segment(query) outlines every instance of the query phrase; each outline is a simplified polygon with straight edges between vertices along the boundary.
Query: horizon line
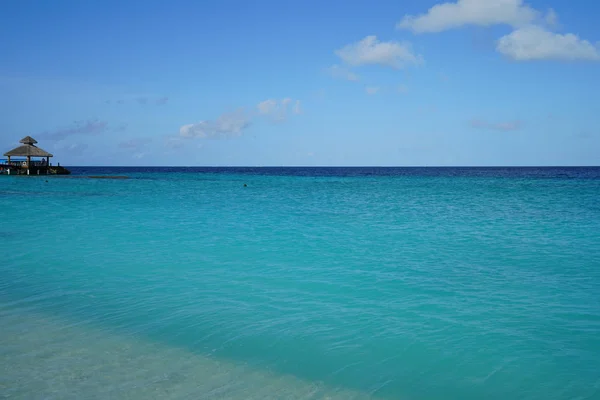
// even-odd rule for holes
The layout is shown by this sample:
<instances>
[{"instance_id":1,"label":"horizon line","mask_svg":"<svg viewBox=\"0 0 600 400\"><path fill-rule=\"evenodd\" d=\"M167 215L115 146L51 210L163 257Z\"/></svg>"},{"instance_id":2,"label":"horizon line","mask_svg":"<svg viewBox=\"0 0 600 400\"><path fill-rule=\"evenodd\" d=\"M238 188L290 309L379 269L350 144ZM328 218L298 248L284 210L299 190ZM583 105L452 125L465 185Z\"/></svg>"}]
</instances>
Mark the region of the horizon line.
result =
<instances>
[{"instance_id":1,"label":"horizon line","mask_svg":"<svg viewBox=\"0 0 600 400\"><path fill-rule=\"evenodd\" d=\"M187 165L97 165L63 165L64 167L79 168L600 168L600 165L425 165L421 166L417 165L410 166L388 165L319 165L315 166L305 165Z\"/></svg>"}]
</instances>

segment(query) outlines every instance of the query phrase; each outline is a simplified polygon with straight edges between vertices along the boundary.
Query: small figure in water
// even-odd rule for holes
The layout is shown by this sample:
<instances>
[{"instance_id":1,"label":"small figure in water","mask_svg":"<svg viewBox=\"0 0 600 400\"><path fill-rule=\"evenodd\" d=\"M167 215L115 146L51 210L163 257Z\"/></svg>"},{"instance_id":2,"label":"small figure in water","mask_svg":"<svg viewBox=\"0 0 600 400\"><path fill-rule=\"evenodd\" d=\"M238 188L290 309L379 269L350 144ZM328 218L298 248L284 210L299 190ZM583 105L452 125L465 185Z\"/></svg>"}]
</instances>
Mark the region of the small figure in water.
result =
<instances>
[{"instance_id":1,"label":"small figure in water","mask_svg":"<svg viewBox=\"0 0 600 400\"><path fill-rule=\"evenodd\" d=\"M247 187L247 184L244 184L244 187Z\"/></svg>"}]
</instances>

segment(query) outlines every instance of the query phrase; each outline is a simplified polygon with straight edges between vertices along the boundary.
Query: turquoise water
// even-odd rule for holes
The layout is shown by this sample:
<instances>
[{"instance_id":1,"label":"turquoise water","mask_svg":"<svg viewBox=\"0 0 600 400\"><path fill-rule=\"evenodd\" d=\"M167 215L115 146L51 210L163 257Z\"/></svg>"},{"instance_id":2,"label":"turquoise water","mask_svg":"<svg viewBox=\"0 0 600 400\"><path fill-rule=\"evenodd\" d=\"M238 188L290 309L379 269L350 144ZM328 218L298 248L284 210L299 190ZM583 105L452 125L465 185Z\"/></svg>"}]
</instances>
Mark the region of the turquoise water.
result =
<instances>
[{"instance_id":1,"label":"turquoise water","mask_svg":"<svg viewBox=\"0 0 600 400\"><path fill-rule=\"evenodd\" d=\"M71 177L0 177L0 398L216 398L543 399L600 399L600 169L545 169L505 170L433 169L413 170L391 169L201 169L197 170L75 169ZM129 180L88 179L84 176L101 174L129 175Z\"/></svg>"}]
</instances>

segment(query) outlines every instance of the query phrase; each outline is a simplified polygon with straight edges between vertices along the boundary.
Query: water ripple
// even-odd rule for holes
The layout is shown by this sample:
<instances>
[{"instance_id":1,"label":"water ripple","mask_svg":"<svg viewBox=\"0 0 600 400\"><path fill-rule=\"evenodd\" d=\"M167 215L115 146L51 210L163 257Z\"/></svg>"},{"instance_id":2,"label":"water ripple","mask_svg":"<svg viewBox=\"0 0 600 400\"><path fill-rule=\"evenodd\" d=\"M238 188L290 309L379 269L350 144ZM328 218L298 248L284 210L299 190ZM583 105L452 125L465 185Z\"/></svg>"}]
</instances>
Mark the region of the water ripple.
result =
<instances>
[{"instance_id":1,"label":"water ripple","mask_svg":"<svg viewBox=\"0 0 600 400\"><path fill-rule=\"evenodd\" d=\"M225 175L197 177L188 173L180 180L157 175L122 182L73 179L52 181L51 194L28 198L28 213L23 213L21 195L2 196L2 222L11 227L36 227L43 215L42 233L15 228L15 235L33 240L3 240L0 245L4 262L0 266L0 324L10 328L0 335L0 354L4 362L0 390L19 398L108 396L122 398L155 398L152 389L164 397L228 398L537 399L591 398L599 393L600 325L600 210L596 205L600 184L597 179L512 178L496 173L471 176L331 176ZM6 180L13 187L2 192L26 192L40 182ZM248 191L239 184L253 179Z\"/></svg>"}]
</instances>

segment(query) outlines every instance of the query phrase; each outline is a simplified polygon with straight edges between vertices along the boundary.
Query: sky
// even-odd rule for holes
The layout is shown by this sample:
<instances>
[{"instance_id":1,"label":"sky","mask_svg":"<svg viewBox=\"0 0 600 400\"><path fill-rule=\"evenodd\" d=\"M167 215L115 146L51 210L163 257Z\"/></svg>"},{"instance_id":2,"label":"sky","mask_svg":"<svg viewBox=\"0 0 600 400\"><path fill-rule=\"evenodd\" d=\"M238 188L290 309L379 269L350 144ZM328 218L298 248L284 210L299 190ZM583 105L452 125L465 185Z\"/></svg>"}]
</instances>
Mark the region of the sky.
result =
<instances>
[{"instance_id":1,"label":"sky","mask_svg":"<svg viewBox=\"0 0 600 400\"><path fill-rule=\"evenodd\" d=\"M169 0L2 0L0 4L0 151L8 151L29 134L62 165L167 166L527 166L600 165L600 29L595 16L600 15L600 2L593 0L320 0Z\"/></svg>"}]
</instances>

